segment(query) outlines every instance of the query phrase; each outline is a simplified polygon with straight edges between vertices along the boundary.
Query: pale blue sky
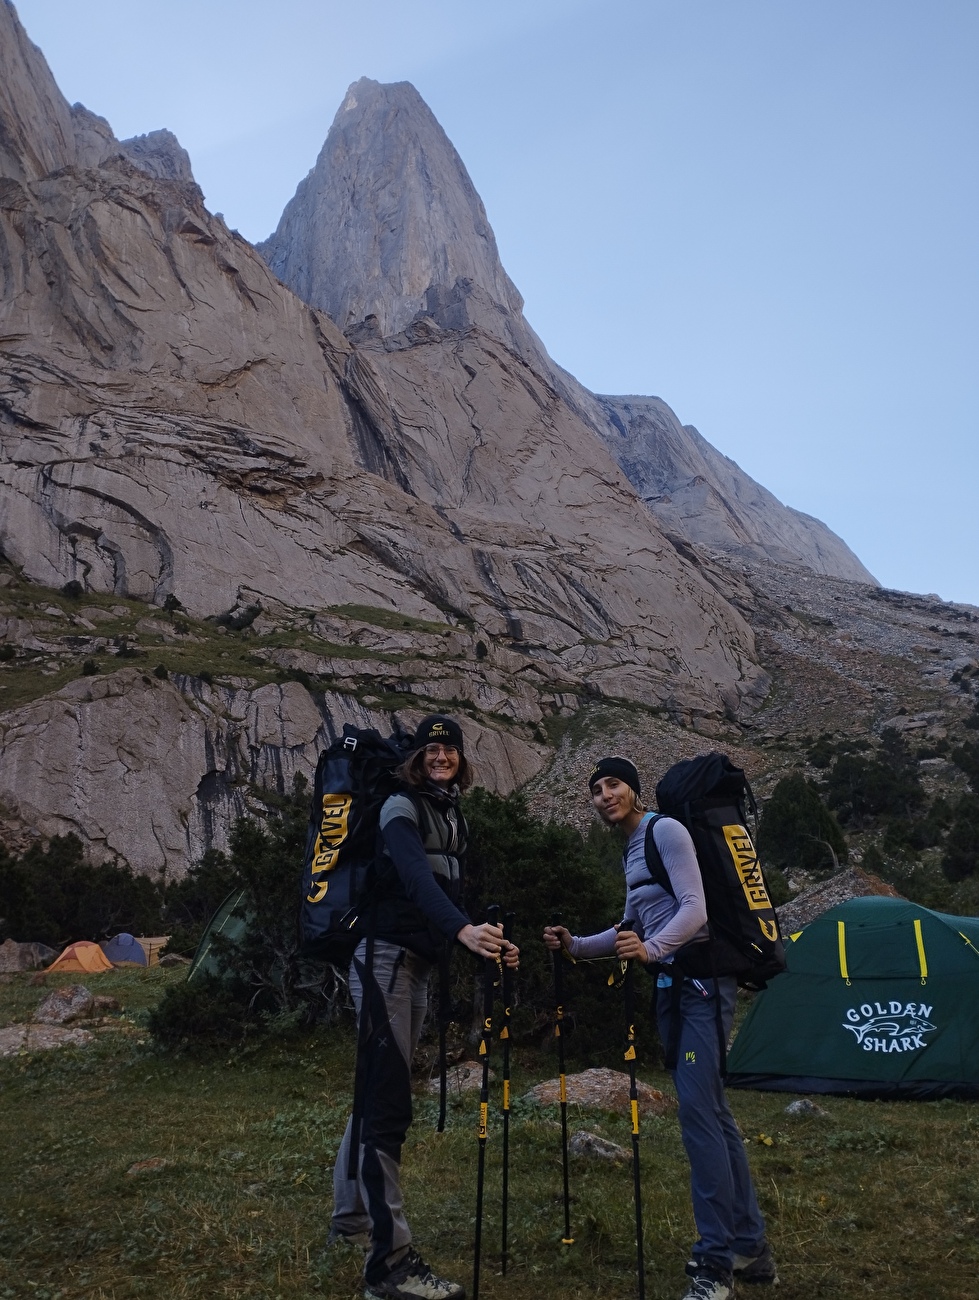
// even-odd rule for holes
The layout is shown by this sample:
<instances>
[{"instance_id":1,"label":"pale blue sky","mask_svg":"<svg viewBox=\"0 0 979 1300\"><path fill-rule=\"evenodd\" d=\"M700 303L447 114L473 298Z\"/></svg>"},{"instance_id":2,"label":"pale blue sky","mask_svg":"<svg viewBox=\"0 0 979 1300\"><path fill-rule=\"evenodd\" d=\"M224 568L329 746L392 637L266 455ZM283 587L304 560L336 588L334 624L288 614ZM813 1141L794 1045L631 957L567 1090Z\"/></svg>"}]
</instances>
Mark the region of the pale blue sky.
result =
<instances>
[{"instance_id":1,"label":"pale blue sky","mask_svg":"<svg viewBox=\"0 0 979 1300\"><path fill-rule=\"evenodd\" d=\"M413 82L434 110L468 166L495 229L504 264L526 299L526 315L555 358L597 392L656 394L787 503L816 515L840 533L884 584L979 603L979 420L977 194L979 124L979 4L974 0L518 0L275 0L20 0L18 11L67 95L107 117L119 137L168 126L187 148L210 207L253 240L267 236L303 174L311 167L348 83L361 76Z\"/></svg>"}]
</instances>

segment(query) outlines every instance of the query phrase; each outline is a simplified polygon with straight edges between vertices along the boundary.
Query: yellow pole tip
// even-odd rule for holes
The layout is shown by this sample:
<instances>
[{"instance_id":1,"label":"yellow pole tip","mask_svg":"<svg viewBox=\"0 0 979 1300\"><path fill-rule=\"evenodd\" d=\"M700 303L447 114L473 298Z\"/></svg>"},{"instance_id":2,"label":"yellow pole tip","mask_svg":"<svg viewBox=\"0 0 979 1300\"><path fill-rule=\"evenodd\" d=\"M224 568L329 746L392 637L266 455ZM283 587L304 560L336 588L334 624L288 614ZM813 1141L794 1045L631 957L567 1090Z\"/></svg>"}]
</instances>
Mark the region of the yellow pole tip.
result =
<instances>
[{"instance_id":1,"label":"yellow pole tip","mask_svg":"<svg viewBox=\"0 0 979 1300\"><path fill-rule=\"evenodd\" d=\"M574 1244L575 1240L574 1238L562 1238L562 1244L566 1245L570 1245Z\"/></svg>"}]
</instances>

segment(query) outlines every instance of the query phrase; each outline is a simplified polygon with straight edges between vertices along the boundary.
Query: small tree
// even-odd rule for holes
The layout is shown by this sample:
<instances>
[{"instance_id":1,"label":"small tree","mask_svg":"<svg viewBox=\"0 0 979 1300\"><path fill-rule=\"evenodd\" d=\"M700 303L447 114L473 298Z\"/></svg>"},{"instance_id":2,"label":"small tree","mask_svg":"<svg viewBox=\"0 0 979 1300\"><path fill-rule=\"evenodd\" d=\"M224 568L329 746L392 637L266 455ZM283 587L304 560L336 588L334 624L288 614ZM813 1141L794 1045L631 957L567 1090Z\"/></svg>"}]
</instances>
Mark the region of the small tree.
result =
<instances>
[{"instance_id":1,"label":"small tree","mask_svg":"<svg viewBox=\"0 0 979 1300\"><path fill-rule=\"evenodd\" d=\"M470 849L466 880L466 906L474 919L484 916L486 906L496 902L516 914L521 961L514 1032L547 1038L554 1010L553 960L542 941L542 932L556 910L571 933L599 932L622 918L626 889L619 864L623 846L622 836L594 824L586 837L570 826L533 818L525 796L517 792L504 798L479 789L467 798L465 810L470 827ZM569 1053L593 1060L616 1059L623 1034L615 1000L621 996L607 987L610 963L567 967L566 998L573 1028L567 1039ZM469 961L456 963L456 996L472 998L474 966Z\"/></svg>"},{"instance_id":2,"label":"small tree","mask_svg":"<svg viewBox=\"0 0 979 1300\"><path fill-rule=\"evenodd\" d=\"M38 941L57 947L71 940L101 940L124 929L138 934L156 932L160 922L162 898L158 884L148 876L135 874L129 867L110 862L93 864L86 861L83 843L76 835L54 837L47 846L35 843L21 856L12 856L0 847L0 886L4 936L21 941Z\"/></svg>"},{"instance_id":3,"label":"small tree","mask_svg":"<svg viewBox=\"0 0 979 1300\"><path fill-rule=\"evenodd\" d=\"M824 788L829 808L837 812L842 824L868 824L880 817L914 817L925 802L925 794L920 782L916 760L900 733L892 728L883 731L879 753L869 757L854 753L839 754L825 781Z\"/></svg>"},{"instance_id":4,"label":"small tree","mask_svg":"<svg viewBox=\"0 0 979 1300\"><path fill-rule=\"evenodd\" d=\"M778 781L764 808L758 832L758 849L763 862L785 871L800 869L811 872L826 872L834 868L834 857L841 862L847 861L847 845L836 818L823 803L816 787L800 773L795 773Z\"/></svg>"},{"instance_id":5,"label":"small tree","mask_svg":"<svg viewBox=\"0 0 979 1300\"><path fill-rule=\"evenodd\" d=\"M950 881L958 882L974 875L979 867L979 796L965 793L960 799L955 808L953 821L947 836L942 864L943 871Z\"/></svg>"}]
</instances>

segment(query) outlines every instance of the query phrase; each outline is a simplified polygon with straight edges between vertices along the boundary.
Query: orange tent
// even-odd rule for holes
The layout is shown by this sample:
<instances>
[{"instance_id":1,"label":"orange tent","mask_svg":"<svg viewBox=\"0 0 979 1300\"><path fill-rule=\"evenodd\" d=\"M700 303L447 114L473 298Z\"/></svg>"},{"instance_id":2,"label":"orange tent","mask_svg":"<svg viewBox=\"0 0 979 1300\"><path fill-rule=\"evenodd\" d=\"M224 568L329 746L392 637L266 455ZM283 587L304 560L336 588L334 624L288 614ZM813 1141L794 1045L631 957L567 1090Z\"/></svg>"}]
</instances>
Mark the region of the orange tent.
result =
<instances>
[{"instance_id":1,"label":"orange tent","mask_svg":"<svg viewBox=\"0 0 979 1300\"><path fill-rule=\"evenodd\" d=\"M113 965L105 956L98 944L86 941L80 941L69 945L46 970L51 971L97 973L114 969Z\"/></svg>"}]
</instances>

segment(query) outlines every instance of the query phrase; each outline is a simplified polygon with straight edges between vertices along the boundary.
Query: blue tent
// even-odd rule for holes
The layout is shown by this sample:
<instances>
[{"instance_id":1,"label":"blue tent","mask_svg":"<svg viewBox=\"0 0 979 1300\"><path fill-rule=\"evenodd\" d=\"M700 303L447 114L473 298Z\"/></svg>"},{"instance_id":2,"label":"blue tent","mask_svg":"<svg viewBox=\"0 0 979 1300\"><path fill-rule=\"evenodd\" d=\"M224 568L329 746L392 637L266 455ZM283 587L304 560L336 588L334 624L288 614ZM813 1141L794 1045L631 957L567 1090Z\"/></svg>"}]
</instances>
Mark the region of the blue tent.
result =
<instances>
[{"instance_id":1,"label":"blue tent","mask_svg":"<svg viewBox=\"0 0 979 1300\"><path fill-rule=\"evenodd\" d=\"M131 934L123 932L100 944L102 950L107 959L115 965L130 965L147 966L147 956L141 944Z\"/></svg>"}]
</instances>

